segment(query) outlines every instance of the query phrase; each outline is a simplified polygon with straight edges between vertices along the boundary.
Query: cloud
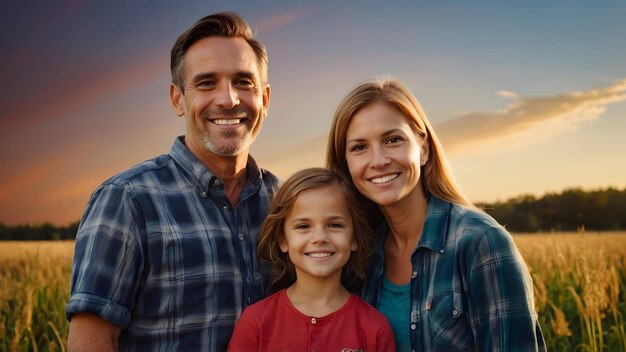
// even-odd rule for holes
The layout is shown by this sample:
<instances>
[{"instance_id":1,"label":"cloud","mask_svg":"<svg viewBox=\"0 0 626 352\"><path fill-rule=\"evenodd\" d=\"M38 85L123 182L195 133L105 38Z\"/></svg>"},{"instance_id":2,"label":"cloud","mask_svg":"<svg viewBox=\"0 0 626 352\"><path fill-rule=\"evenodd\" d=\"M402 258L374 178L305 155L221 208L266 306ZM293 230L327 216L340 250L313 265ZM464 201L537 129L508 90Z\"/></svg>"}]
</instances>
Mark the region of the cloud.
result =
<instances>
[{"instance_id":1,"label":"cloud","mask_svg":"<svg viewBox=\"0 0 626 352\"><path fill-rule=\"evenodd\" d=\"M4 131L13 130L30 126L57 119L112 94L121 94L124 90L146 82L165 72L164 59L156 59L143 57L120 67L110 68L103 70L88 64L84 65L76 65L64 74L61 82L56 81L46 85L31 93L4 97L0 99L5 108L0 120L0 129ZM32 77L31 84L36 85L36 77Z\"/></svg>"},{"instance_id":2,"label":"cloud","mask_svg":"<svg viewBox=\"0 0 626 352\"><path fill-rule=\"evenodd\" d=\"M297 21L302 18L307 17L314 14L318 11L318 7L314 5L310 5L292 11L280 13L260 22L259 27L261 30L266 31L270 29L279 28L289 24Z\"/></svg>"},{"instance_id":3,"label":"cloud","mask_svg":"<svg viewBox=\"0 0 626 352\"><path fill-rule=\"evenodd\" d=\"M525 98L513 92L505 91L497 92L501 96L509 99L513 102L502 111L471 113L434 126L435 131L441 140L447 153L453 156L465 155L472 153L511 148L540 140L576 127L585 122L596 120L605 110L606 105L626 100L626 79L611 86L585 91L578 91L554 96ZM322 166L324 162L327 136L318 136L294 146L288 147L289 151L277 154L272 152L258 154L260 164L284 178L299 169L312 166Z\"/></svg>"},{"instance_id":4,"label":"cloud","mask_svg":"<svg viewBox=\"0 0 626 352\"><path fill-rule=\"evenodd\" d=\"M512 100L511 104L501 111L472 113L446 122L434 127L446 150L451 153L463 153L473 150L483 150L487 147L493 147L496 142L501 147L513 146L517 143L528 143L541 138L546 138L569 129L576 128L582 123L598 119L608 104L619 102L626 100L626 80L622 80L611 86L584 91L578 91L554 96L525 98L515 93L507 91L498 92L499 95ZM504 139L508 140L507 144L500 143Z\"/></svg>"}]
</instances>

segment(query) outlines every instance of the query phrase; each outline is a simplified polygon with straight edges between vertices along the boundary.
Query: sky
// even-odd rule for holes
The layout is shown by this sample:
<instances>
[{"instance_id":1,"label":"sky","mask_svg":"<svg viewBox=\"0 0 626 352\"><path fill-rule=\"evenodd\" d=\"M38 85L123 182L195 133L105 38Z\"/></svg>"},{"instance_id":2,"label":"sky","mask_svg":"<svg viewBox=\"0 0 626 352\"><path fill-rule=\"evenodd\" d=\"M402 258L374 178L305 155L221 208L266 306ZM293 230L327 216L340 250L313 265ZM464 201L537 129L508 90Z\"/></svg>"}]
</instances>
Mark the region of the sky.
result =
<instances>
[{"instance_id":1,"label":"sky","mask_svg":"<svg viewBox=\"0 0 626 352\"><path fill-rule=\"evenodd\" d=\"M0 7L0 144L0 222L11 225L50 222L61 226L79 220L93 190L107 178L139 162L168 152L176 136L184 134L184 121L176 117L169 104L169 52L178 35L203 16L220 11L236 11L248 20L269 52L269 76L272 92L268 116L251 152L260 165L285 178L298 169L323 165L327 135L334 111L342 97L357 84L372 78L397 77L413 91L442 141L455 174L466 194L475 202L494 202L529 194L537 197L575 187L589 190L626 187L626 2L622 0L584 1L336 1L106 1L73 0L67 1L3 1Z\"/></svg>"}]
</instances>

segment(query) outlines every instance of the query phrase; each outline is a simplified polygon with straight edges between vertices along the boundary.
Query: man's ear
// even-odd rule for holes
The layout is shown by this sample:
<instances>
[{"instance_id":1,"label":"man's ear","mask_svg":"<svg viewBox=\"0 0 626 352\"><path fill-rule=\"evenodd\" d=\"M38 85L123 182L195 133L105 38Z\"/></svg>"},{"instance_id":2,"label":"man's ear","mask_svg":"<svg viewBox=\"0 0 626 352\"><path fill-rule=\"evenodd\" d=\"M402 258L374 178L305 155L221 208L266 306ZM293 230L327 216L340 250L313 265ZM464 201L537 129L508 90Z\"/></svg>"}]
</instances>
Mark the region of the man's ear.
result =
<instances>
[{"instance_id":1,"label":"man's ear","mask_svg":"<svg viewBox=\"0 0 626 352\"><path fill-rule=\"evenodd\" d=\"M262 94L263 102L264 118L267 114L267 113L269 105L271 93L271 88L269 83L268 83L263 87Z\"/></svg>"},{"instance_id":2,"label":"man's ear","mask_svg":"<svg viewBox=\"0 0 626 352\"><path fill-rule=\"evenodd\" d=\"M182 93L178 87L174 83L170 83L169 91L170 101L171 106L174 111L176 115L180 117L184 115L185 111L184 106L184 97Z\"/></svg>"}]
</instances>

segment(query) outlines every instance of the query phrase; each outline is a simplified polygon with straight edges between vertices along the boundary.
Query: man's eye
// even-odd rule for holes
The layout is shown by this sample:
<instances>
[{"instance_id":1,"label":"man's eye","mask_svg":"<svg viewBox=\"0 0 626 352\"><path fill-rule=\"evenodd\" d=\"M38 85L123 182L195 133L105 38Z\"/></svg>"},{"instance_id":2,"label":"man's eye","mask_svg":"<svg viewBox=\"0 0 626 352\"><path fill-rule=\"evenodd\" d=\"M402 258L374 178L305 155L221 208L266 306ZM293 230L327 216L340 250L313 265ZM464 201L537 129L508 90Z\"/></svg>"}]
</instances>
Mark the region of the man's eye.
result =
<instances>
[{"instance_id":1,"label":"man's eye","mask_svg":"<svg viewBox=\"0 0 626 352\"><path fill-rule=\"evenodd\" d=\"M200 87L211 87L215 85L216 84L212 81L202 81L198 83L199 88Z\"/></svg>"}]
</instances>

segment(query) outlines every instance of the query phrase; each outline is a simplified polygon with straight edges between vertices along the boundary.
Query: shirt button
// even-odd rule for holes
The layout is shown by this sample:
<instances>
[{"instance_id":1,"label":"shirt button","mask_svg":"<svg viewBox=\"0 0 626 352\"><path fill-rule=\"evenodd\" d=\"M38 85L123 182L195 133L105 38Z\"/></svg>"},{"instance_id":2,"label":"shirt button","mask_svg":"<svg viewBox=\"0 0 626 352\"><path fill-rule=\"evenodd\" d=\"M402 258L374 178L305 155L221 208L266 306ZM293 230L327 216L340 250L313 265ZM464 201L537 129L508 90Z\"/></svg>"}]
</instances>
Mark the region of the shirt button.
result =
<instances>
[{"instance_id":1,"label":"shirt button","mask_svg":"<svg viewBox=\"0 0 626 352\"><path fill-rule=\"evenodd\" d=\"M223 208L224 211L227 211L228 210L228 206L226 205L224 205Z\"/></svg>"},{"instance_id":2,"label":"shirt button","mask_svg":"<svg viewBox=\"0 0 626 352\"><path fill-rule=\"evenodd\" d=\"M214 187L216 187L220 186L221 182L220 180L216 178L217 179L214 179L213 183Z\"/></svg>"},{"instance_id":3,"label":"shirt button","mask_svg":"<svg viewBox=\"0 0 626 352\"><path fill-rule=\"evenodd\" d=\"M411 275L412 278L416 278L418 276L418 272L417 271L413 271Z\"/></svg>"},{"instance_id":4,"label":"shirt button","mask_svg":"<svg viewBox=\"0 0 626 352\"><path fill-rule=\"evenodd\" d=\"M208 193L206 192L202 192L201 195L203 198L207 198L208 197Z\"/></svg>"},{"instance_id":5,"label":"shirt button","mask_svg":"<svg viewBox=\"0 0 626 352\"><path fill-rule=\"evenodd\" d=\"M455 308L452 312L453 316L457 316L459 313L460 312L456 309Z\"/></svg>"},{"instance_id":6,"label":"shirt button","mask_svg":"<svg viewBox=\"0 0 626 352\"><path fill-rule=\"evenodd\" d=\"M441 248L440 253L444 253L444 249L442 249Z\"/></svg>"},{"instance_id":7,"label":"shirt button","mask_svg":"<svg viewBox=\"0 0 626 352\"><path fill-rule=\"evenodd\" d=\"M312 333L311 335L311 339L314 340L314 341L318 339L318 335L316 333Z\"/></svg>"},{"instance_id":8,"label":"shirt button","mask_svg":"<svg viewBox=\"0 0 626 352\"><path fill-rule=\"evenodd\" d=\"M311 324L316 324L317 322L316 318L311 318Z\"/></svg>"},{"instance_id":9,"label":"shirt button","mask_svg":"<svg viewBox=\"0 0 626 352\"><path fill-rule=\"evenodd\" d=\"M411 324L410 328L412 329L410 330L415 330L416 328L416 324Z\"/></svg>"},{"instance_id":10,"label":"shirt button","mask_svg":"<svg viewBox=\"0 0 626 352\"><path fill-rule=\"evenodd\" d=\"M243 240L244 239L244 235L240 233L239 235L238 233L238 238L239 240Z\"/></svg>"}]
</instances>

